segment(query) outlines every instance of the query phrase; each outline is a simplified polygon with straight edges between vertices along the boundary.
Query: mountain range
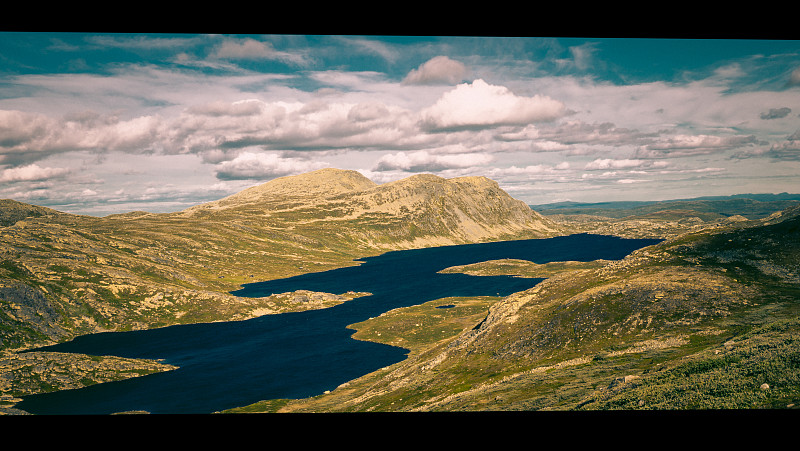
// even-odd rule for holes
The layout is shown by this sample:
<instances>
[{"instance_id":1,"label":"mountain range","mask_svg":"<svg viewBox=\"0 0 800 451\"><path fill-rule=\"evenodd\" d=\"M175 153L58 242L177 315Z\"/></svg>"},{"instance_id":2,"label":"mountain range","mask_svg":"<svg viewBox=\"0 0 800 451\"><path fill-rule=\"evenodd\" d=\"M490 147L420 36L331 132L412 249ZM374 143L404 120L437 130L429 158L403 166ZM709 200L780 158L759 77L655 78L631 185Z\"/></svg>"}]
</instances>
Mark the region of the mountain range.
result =
<instances>
[{"instance_id":1,"label":"mountain range","mask_svg":"<svg viewBox=\"0 0 800 451\"><path fill-rule=\"evenodd\" d=\"M643 215L665 210L680 211L691 211L700 216L717 219L735 216L742 216L748 219L757 219L765 217L775 212L800 204L800 194L779 193L779 194L764 193L762 194L740 194L728 196L708 196L686 199L679 199L659 201L626 201L583 203L579 202L561 202L538 205L530 205L532 209L549 216L558 214L567 215L594 215L615 218Z\"/></svg>"}]
</instances>

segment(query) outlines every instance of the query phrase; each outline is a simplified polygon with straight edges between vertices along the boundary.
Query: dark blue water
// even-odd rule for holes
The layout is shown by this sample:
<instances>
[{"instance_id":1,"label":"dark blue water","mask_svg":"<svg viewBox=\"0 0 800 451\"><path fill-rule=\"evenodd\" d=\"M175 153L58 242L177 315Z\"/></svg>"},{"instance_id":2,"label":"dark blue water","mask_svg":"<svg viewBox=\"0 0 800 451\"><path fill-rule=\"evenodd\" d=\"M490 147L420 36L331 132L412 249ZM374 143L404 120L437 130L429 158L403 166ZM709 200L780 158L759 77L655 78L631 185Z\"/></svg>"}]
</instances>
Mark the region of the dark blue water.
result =
<instances>
[{"instance_id":1,"label":"dark blue water","mask_svg":"<svg viewBox=\"0 0 800 451\"><path fill-rule=\"evenodd\" d=\"M302 289L340 294L349 291L373 293L328 309L264 316L245 321L174 326L144 331L91 334L41 350L164 360L181 368L173 371L82 388L24 397L17 407L34 414L104 414L134 410L172 414L209 413L268 399L310 397L332 389L345 382L404 359L408 350L386 345L354 340L348 325L368 319L395 308L414 305L449 296L507 295L530 288L542 280L504 276L492 277L436 273L447 267L503 258L523 259L539 263L568 260L620 259L634 250L660 241L580 234L557 238L462 245L392 252L361 260L361 265L283 279L249 284L232 293L241 296L265 296Z\"/></svg>"}]
</instances>

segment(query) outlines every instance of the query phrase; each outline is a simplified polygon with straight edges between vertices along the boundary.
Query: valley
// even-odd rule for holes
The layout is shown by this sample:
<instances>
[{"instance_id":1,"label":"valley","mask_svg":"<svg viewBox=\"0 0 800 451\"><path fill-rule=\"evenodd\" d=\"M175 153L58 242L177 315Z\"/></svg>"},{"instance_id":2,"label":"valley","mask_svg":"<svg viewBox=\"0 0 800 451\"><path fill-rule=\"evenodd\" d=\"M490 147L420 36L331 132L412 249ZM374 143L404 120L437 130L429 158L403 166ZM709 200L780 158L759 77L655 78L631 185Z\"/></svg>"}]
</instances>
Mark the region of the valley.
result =
<instances>
[{"instance_id":1,"label":"valley","mask_svg":"<svg viewBox=\"0 0 800 451\"><path fill-rule=\"evenodd\" d=\"M243 320L263 315L326 308L366 295L358 292L324 293L305 290L252 298L230 294L243 284L356 265L356 259L395 250L468 243L563 236L580 233L666 240L635 252L619 261L533 263L515 260L500 260L444 270L481 276L502 274L548 278L534 288L504 297L447 298L396 310L353 326L356 339L398 345L411 350L409 358L310 399L268 400L230 412L399 411L768 408L794 407L800 403L800 364L796 343L800 289L798 253L798 207L785 204L773 212L747 204L721 215L683 202L628 215L598 211L541 214L511 197L486 178L444 179L426 174L379 186L355 172L329 169L275 180L217 201L173 213L134 212L100 218L74 215L12 201L0 201L0 326L2 410L13 415L18 397L174 369L159 362L55 353L21 351L95 332L150 329L179 324Z\"/></svg>"}]
</instances>

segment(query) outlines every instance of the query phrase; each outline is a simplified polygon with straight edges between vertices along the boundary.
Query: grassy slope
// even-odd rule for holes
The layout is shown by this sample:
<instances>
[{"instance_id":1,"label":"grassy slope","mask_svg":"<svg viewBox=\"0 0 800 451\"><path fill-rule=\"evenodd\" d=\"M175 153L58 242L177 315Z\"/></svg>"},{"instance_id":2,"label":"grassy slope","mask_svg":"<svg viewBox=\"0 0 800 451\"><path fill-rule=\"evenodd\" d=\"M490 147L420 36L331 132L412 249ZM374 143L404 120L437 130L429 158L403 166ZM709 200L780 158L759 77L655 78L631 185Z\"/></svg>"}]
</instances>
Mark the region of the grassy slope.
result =
<instances>
[{"instance_id":1,"label":"grassy slope","mask_svg":"<svg viewBox=\"0 0 800 451\"><path fill-rule=\"evenodd\" d=\"M228 294L245 283L325 270L356 264L353 260L394 249L515 238L550 236L559 232L547 228L553 224L501 191L493 181L477 178L447 180L436 177L418 177L378 187L353 171L322 170L314 174L279 179L222 200L171 214L128 213L100 218L67 214L45 208L0 199L0 336L0 367L8 369L0 378L0 392L20 395L42 390L74 387L76 381L63 381L63 374L101 374L104 363L84 372L80 358L40 354L36 358L57 369L43 373L12 352L62 340L87 333L160 327L175 324L244 319L255 316L331 306L358 294L347 293L336 296L276 295L263 298L242 298ZM152 365L145 361L141 369L148 372ZM106 373L93 381L108 380Z\"/></svg>"},{"instance_id":2,"label":"grassy slope","mask_svg":"<svg viewBox=\"0 0 800 451\"><path fill-rule=\"evenodd\" d=\"M800 217L787 215L785 221L757 227L732 226L719 232L699 232L638 251L622 262L613 262L601 268L571 271L493 304L487 316L448 338L435 333L441 324L417 331L416 337L429 336L426 346L418 340L410 359L355 380L328 394L309 399L266 403L246 408L287 412L316 411L513 410L704 409L784 408L800 405L800 350L798 346L800 285L797 275L800 268ZM380 341L391 321L381 326L361 325Z\"/></svg>"},{"instance_id":3,"label":"grassy slope","mask_svg":"<svg viewBox=\"0 0 800 451\"><path fill-rule=\"evenodd\" d=\"M433 310L434 304L391 314L359 326L359 338L388 342L402 340L413 351L409 360L356 380L331 393L309 400L267 402L247 410L319 411L340 410L426 410L668 408L783 406L797 401L796 311L797 293L797 218L762 228L732 227L722 234L696 233L636 254L624 262L578 268L503 301L493 298L439 300L455 307ZM475 206L461 199L450 203L445 195L417 199L419 209L401 207L386 191L374 190L357 205L339 196L322 207L289 201L245 205L233 210L158 215L134 213L105 218L74 216L16 203L3 206L0 258L0 335L6 348L22 347L89 332L237 318L299 307L290 300L236 298L225 293L243 283L354 264L351 259L378 253L390 247L437 243L434 237L453 226L453 218ZM511 265L519 274L529 270L558 272L565 268L522 268ZM366 206L376 211L354 218L352 209ZM495 239L521 236L502 232Z\"/></svg>"}]
</instances>

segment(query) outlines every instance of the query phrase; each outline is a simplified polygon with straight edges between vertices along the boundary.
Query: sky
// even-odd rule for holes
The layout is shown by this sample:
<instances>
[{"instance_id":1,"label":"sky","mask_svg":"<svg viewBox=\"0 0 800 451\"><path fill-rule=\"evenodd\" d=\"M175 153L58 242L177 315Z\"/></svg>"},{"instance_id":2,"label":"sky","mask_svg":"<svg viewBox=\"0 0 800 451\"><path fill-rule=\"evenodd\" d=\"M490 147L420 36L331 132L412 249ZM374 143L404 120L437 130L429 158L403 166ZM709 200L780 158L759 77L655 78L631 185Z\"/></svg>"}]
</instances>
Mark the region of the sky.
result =
<instances>
[{"instance_id":1,"label":"sky","mask_svg":"<svg viewBox=\"0 0 800 451\"><path fill-rule=\"evenodd\" d=\"M99 216L130 211L169 212L212 201L276 178L328 167L356 170L380 185L423 172L445 177L484 176L497 181L510 195L529 204L678 199L710 195L800 192L800 41L769 39L614 38L431 36L60 33L0 31L0 199L12 199L71 213Z\"/></svg>"}]
</instances>

